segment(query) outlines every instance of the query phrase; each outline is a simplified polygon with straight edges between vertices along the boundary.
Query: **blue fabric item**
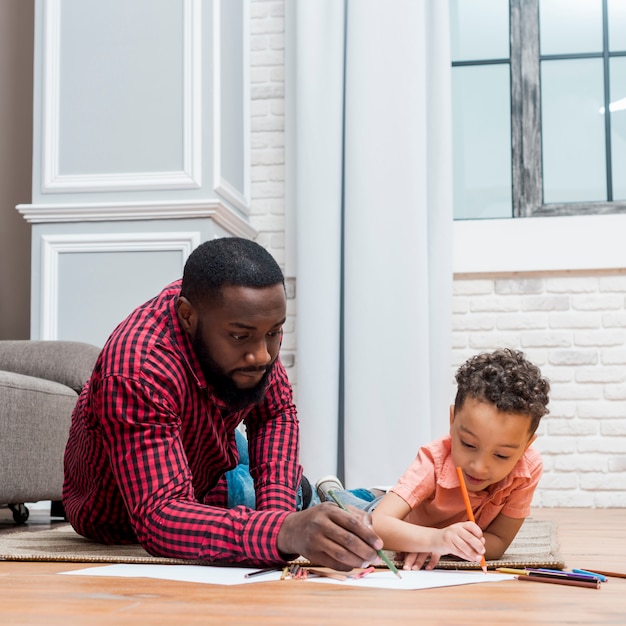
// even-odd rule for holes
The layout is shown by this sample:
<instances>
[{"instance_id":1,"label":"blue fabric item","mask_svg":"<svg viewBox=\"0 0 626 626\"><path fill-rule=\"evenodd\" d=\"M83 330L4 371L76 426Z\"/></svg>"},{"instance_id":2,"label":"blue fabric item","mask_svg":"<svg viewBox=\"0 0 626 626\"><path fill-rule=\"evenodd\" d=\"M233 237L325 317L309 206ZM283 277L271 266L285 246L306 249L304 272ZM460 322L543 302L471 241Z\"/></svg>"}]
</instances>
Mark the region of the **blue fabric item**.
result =
<instances>
[{"instance_id":1,"label":"blue fabric item","mask_svg":"<svg viewBox=\"0 0 626 626\"><path fill-rule=\"evenodd\" d=\"M231 508L241 505L251 509L256 509L256 503L253 479L250 474L249 467L249 457L247 440L243 434L237 430L236 433L236 439L239 456L239 464L232 470L226 473L226 477L228 488L228 507ZM299 485L296 496L296 511L302 510L303 506L302 486ZM311 500L307 508L320 503L319 498L313 487Z\"/></svg>"},{"instance_id":2,"label":"blue fabric item","mask_svg":"<svg viewBox=\"0 0 626 626\"><path fill-rule=\"evenodd\" d=\"M350 505L370 513L376 508L383 496L375 496L371 491L364 489L357 489L353 490L343 490L334 492L335 496L346 506Z\"/></svg>"},{"instance_id":3,"label":"blue fabric item","mask_svg":"<svg viewBox=\"0 0 626 626\"><path fill-rule=\"evenodd\" d=\"M239 457L239 463L234 469L227 472L226 477L228 488L228 508L233 508L236 506L241 505L254 510L256 505L253 480L249 471L249 457L247 440L237 429L236 434L236 440Z\"/></svg>"},{"instance_id":4,"label":"blue fabric item","mask_svg":"<svg viewBox=\"0 0 626 626\"><path fill-rule=\"evenodd\" d=\"M369 490L362 488L348 490L352 495L367 502L373 502L376 498L375 494Z\"/></svg>"}]
</instances>

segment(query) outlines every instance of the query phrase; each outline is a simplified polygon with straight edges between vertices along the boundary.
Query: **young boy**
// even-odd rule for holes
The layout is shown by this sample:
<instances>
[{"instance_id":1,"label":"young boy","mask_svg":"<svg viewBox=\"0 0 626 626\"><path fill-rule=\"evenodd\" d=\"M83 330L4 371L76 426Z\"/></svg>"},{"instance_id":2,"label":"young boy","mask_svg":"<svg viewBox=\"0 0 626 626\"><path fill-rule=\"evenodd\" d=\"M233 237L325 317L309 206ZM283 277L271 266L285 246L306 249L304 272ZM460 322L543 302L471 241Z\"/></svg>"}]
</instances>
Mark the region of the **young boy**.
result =
<instances>
[{"instance_id":1,"label":"young boy","mask_svg":"<svg viewBox=\"0 0 626 626\"><path fill-rule=\"evenodd\" d=\"M457 391L454 405L450 407L450 433L444 437L420 448L416 458L388 494L367 503L360 502L348 492L342 491L337 494L342 501L371 511L375 531L383 540L385 549L405 554L404 569L434 569L442 555L451 554L470 561L500 558L512 541L530 511L531 499L542 473L542 462L539 453L530 447L541 417L548 413L549 383L537 368L518 351L504 349L472 357L456 373ZM476 523L468 521L456 467L462 468ZM327 493L333 482L328 480L317 490Z\"/></svg>"}]
</instances>

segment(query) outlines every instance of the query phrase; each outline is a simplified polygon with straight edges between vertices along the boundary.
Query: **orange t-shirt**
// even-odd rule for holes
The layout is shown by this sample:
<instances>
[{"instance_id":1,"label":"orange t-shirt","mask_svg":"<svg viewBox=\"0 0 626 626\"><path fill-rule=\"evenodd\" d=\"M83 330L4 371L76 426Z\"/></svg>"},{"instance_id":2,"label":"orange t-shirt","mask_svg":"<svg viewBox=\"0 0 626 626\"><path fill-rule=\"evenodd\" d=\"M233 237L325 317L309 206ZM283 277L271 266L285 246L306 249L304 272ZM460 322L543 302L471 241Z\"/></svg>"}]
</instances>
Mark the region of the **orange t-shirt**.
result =
<instances>
[{"instance_id":1,"label":"orange t-shirt","mask_svg":"<svg viewBox=\"0 0 626 626\"><path fill-rule=\"evenodd\" d=\"M454 523L467 520L467 515L456 469L451 456L451 438L449 434L421 448L415 459L391 490L408 503L412 508L404 520L418 525L439 528L444 528ZM529 514L532 497L542 473L542 459L538 452L529 447L510 473L502 480L479 492L468 492L477 523L484 531L500 513L512 518L526 518Z\"/></svg>"}]
</instances>

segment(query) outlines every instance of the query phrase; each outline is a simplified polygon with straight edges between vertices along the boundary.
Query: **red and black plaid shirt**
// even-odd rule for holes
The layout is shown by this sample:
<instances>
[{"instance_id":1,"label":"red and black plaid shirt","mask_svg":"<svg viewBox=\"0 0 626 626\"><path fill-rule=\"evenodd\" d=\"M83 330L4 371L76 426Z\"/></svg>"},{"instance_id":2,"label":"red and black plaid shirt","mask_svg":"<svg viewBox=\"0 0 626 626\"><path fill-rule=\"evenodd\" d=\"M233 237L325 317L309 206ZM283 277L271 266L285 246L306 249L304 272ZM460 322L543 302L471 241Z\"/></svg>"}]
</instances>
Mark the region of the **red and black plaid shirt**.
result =
<instances>
[{"instance_id":1,"label":"red and black plaid shirt","mask_svg":"<svg viewBox=\"0 0 626 626\"><path fill-rule=\"evenodd\" d=\"M180 558L265 564L284 560L276 545L277 534L287 513L295 510L296 490L303 472L298 462L298 423L289 382L282 364L277 360L263 403L232 413L208 388L187 334L180 327L174 307L180 291L180 281L176 281L135 311L115 329L104 348L74 411L65 457L65 478L63 498L67 518L79 534L104 543L126 543L138 541L150 554ZM250 469L255 482L257 511L239 507L228 509L225 472L234 467L238 459L234 430L242 420L246 423L250 452Z\"/></svg>"}]
</instances>

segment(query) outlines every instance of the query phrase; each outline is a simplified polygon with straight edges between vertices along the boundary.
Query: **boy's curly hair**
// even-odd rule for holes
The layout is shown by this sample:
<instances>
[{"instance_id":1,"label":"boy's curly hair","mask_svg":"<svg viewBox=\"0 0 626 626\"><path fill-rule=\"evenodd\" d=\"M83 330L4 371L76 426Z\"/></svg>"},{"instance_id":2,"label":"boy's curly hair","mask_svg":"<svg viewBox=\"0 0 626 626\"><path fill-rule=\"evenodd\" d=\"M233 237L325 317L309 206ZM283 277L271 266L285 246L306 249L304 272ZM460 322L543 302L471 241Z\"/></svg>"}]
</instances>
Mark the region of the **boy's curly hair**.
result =
<instances>
[{"instance_id":1,"label":"boy's curly hair","mask_svg":"<svg viewBox=\"0 0 626 626\"><path fill-rule=\"evenodd\" d=\"M478 354L467 361L456 372L457 390L455 401L455 413L461 408L468 397L495 405L497 409L501 411L527 415L531 417L530 434L534 434L542 417L549 412L548 408L550 385L548 380L543 377L539 368L527 360L522 352L510 349L498 349L491 353Z\"/></svg>"}]
</instances>

